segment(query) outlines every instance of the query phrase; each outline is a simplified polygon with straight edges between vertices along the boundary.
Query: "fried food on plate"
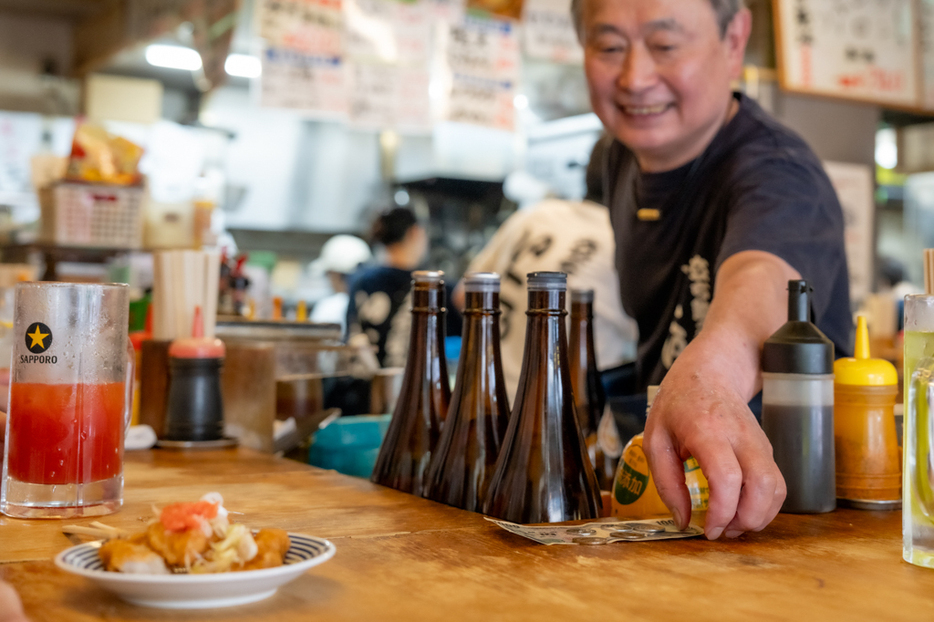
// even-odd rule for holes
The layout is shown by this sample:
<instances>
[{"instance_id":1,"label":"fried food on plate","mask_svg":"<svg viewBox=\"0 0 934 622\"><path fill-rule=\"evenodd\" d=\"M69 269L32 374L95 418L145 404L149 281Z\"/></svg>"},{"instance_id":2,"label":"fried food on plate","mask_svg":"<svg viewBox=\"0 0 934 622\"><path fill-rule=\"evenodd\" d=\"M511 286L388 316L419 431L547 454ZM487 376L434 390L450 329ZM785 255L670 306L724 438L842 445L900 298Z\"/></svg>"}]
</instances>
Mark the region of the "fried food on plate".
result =
<instances>
[{"instance_id":1,"label":"fried food on plate","mask_svg":"<svg viewBox=\"0 0 934 622\"><path fill-rule=\"evenodd\" d=\"M261 529L254 537L257 548L257 552L255 556L243 564L242 570L251 570L275 567L281 565L291 544L288 534L283 529Z\"/></svg>"},{"instance_id":2,"label":"fried food on plate","mask_svg":"<svg viewBox=\"0 0 934 622\"><path fill-rule=\"evenodd\" d=\"M201 529L187 529L183 531L169 531L162 522L156 522L149 525L146 532L148 546L162 557L169 566L176 567L189 567L201 556L208 551L211 542Z\"/></svg>"},{"instance_id":3,"label":"fried food on plate","mask_svg":"<svg viewBox=\"0 0 934 622\"><path fill-rule=\"evenodd\" d=\"M148 547L145 543L133 542L127 539L113 539L104 543L99 550L99 555L104 565L106 570L140 574L169 574L170 572L163 557Z\"/></svg>"},{"instance_id":4,"label":"fried food on plate","mask_svg":"<svg viewBox=\"0 0 934 622\"><path fill-rule=\"evenodd\" d=\"M208 493L199 502L170 504L161 511L159 519L150 523L145 531L127 536L125 532L101 525L98 531L110 539L98 550L101 560L108 571L150 574L181 573L210 573L264 569L282 565L291 543L287 533L279 529L263 529L255 535L243 524L229 522L222 498L218 493ZM83 526L72 526L72 532L88 535L92 530Z\"/></svg>"}]
</instances>

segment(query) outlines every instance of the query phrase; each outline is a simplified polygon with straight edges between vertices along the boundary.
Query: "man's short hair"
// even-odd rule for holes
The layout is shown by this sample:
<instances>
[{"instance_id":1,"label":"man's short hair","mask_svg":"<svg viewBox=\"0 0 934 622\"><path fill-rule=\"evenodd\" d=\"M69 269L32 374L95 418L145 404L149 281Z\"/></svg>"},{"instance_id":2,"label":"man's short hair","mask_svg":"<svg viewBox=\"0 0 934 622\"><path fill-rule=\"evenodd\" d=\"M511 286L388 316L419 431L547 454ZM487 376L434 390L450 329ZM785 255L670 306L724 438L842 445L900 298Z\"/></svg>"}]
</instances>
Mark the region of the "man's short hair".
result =
<instances>
[{"instance_id":1,"label":"man's short hair","mask_svg":"<svg viewBox=\"0 0 934 622\"><path fill-rule=\"evenodd\" d=\"M721 38L725 36L728 27L733 18L744 6L744 0L709 0L715 13L720 31ZM582 13L584 0L572 0L571 5L571 11L573 23L579 39L582 43L584 42L583 23L583 18Z\"/></svg>"}]
</instances>

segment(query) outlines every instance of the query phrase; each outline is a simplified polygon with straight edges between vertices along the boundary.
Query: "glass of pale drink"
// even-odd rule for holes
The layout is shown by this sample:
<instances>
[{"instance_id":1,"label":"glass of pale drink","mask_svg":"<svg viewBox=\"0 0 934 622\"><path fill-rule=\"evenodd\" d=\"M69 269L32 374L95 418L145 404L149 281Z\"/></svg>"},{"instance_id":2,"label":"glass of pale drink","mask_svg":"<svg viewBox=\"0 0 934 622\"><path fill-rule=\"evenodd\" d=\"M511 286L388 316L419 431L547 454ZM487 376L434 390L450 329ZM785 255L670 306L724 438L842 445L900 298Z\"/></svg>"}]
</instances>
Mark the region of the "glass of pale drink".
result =
<instances>
[{"instance_id":1,"label":"glass of pale drink","mask_svg":"<svg viewBox=\"0 0 934 622\"><path fill-rule=\"evenodd\" d=\"M903 558L913 564L934 568L934 432L931 408L934 403L934 295L912 295L905 298L904 369L905 391L905 406L903 447Z\"/></svg>"}]
</instances>

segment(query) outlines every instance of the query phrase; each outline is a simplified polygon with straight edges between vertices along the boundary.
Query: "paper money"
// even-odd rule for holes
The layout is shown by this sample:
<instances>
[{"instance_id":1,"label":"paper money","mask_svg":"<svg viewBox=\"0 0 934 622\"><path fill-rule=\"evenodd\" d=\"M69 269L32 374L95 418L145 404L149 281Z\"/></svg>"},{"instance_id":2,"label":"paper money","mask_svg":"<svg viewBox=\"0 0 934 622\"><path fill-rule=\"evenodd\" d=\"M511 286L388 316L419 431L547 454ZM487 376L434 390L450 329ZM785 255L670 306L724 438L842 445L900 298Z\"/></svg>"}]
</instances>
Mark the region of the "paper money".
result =
<instances>
[{"instance_id":1,"label":"paper money","mask_svg":"<svg viewBox=\"0 0 934 622\"><path fill-rule=\"evenodd\" d=\"M510 532L546 545L600 545L618 542L663 540L668 539L695 537L703 534L703 530L691 524L685 531L678 530L671 518L606 522L594 522L581 525L561 525L527 526L486 517L487 520Z\"/></svg>"}]
</instances>

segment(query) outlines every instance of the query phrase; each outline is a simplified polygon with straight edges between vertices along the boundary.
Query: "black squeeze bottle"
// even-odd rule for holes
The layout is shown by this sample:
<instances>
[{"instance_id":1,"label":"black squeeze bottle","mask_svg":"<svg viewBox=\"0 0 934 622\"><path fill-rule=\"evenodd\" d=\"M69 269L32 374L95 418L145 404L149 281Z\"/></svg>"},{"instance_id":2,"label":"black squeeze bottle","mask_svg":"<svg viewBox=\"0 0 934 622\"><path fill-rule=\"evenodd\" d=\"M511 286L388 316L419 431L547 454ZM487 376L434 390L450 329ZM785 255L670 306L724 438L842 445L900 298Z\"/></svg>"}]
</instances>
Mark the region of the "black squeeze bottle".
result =
<instances>
[{"instance_id":1,"label":"black squeeze bottle","mask_svg":"<svg viewBox=\"0 0 934 622\"><path fill-rule=\"evenodd\" d=\"M788 321L764 343L762 355L763 386L762 427L772 446L774 458L786 483L787 495L781 511L792 513L818 513L834 511L836 503L833 407L834 388L833 382L834 345L809 319L809 288L805 280L789 281Z\"/></svg>"},{"instance_id":2,"label":"black squeeze bottle","mask_svg":"<svg viewBox=\"0 0 934 622\"><path fill-rule=\"evenodd\" d=\"M413 280L410 341L403 379L396 406L371 477L373 482L417 495L421 494L431 454L437 442L447 413L451 395L444 348L445 332L444 284L442 271L417 271L412 274Z\"/></svg>"},{"instance_id":3,"label":"black squeeze bottle","mask_svg":"<svg viewBox=\"0 0 934 622\"><path fill-rule=\"evenodd\" d=\"M504 441L484 506L484 513L502 519L523 524L558 522L599 517L600 506L599 486L582 437L572 396L565 319L566 274L558 272L537 272L528 274L529 305L524 355L516 398Z\"/></svg>"},{"instance_id":4,"label":"black squeeze bottle","mask_svg":"<svg viewBox=\"0 0 934 622\"><path fill-rule=\"evenodd\" d=\"M603 416L606 403L606 397L596 364L593 327L593 313L594 289L581 290L572 288L569 339L569 359L571 374L571 384L576 408L589 456L596 473L601 490L610 490L614 478L619 456L612 457L605 454L598 440L598 427Z\"/></svg>"},{"instance_id":5,"label":"black squeeze bottle","mask_svg":"<svg viewBox=\"0 0 934 622\"><path fill-rule=\"evenodd\" d=\"M423 494L426 498L471 511L480 511L504 437L509 418L508 399L504 381L500 349L499 304L500 278L496 273L475 273L464 276L465 301L463 342L450 409L439 441L432 454Z\"/></svg>"}]
</instances>

